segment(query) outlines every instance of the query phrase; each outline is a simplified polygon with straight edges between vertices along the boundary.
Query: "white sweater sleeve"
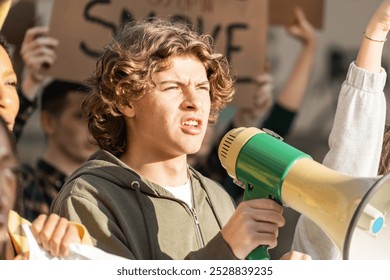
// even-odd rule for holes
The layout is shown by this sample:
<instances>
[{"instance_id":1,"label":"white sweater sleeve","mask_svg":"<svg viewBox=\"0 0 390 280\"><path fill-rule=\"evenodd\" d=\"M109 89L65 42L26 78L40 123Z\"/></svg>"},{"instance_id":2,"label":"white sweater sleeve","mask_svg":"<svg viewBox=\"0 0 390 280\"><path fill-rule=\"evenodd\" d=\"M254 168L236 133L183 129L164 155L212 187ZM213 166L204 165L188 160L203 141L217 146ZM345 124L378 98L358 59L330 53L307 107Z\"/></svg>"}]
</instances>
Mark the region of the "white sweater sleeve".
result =
<instances>
[{"instance_id":1,"label":"white sweater sleeve","mask_svg":"<svg viewBox=\"0 0 390 280\"><path fill-rule=\"evenodd\" d=\"M386 73L384 69L379 73L371 73L359 68L353 63L351 63L346 80L343 84L340 94L333 126L332 130L329 137L329 145L330 149L324 159L323 164L328 167L341 172L354 176L364 177L377 175L380 159L386 115L386 102L383 90L386 79Z\"/></svg>"},{"instance_id":2,"label":"white sweater sleeve","mask_svg":"<svg viewBox=\"0 0 390 280\"><path fill-rule=\"evenodd\" d=\"M381 152L386 116L386 103L383 91L386 79L386 73L384 69L377 73L368 72L361 68L357 67L355 63L351 63L346 79L342 86L338 101L337 108L332 130L329 137L329 145L330 149L324 159L323 164L328 167L343 173L360 177L372 177L377 175ZM297 224L292 246L292 250L299 251L311 255L313 259L341 259L341 252L320 228L305 216L301 215Z\"/></svg>"}]
</instances>

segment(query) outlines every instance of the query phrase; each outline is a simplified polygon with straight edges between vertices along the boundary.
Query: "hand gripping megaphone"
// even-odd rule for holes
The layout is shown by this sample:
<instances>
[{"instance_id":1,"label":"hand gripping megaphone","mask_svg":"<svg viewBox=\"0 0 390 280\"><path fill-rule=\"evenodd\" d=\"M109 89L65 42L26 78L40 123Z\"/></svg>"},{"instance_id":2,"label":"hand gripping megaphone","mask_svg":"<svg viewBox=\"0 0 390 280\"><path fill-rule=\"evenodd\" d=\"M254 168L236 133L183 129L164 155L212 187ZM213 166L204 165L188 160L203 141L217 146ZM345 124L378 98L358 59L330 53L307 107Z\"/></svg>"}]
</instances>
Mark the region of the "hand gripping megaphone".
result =
<instances>
[{"instance_id":1,"label":"hand gripping megaphone","mask_svg":"<svg viewBox=\"0 0 390 280\"><path fill-rule=\"evenodd\" d=\"M259 198L270 198L303 214L313 221L325 232L341 251L344 259L390 259L390 227L386 227L386 213L390 213L390 174L380 177L364 178L349 176L333 170L315 161L308 155L287 144L273 135L257 128L237 128L230 131L224 136L219 146L218 153L222 165L231 177L236 178L245 184L244 200ZM260 246L249 254L248 259L269 259L267 246Z\"/></svg>"}]
</instances>

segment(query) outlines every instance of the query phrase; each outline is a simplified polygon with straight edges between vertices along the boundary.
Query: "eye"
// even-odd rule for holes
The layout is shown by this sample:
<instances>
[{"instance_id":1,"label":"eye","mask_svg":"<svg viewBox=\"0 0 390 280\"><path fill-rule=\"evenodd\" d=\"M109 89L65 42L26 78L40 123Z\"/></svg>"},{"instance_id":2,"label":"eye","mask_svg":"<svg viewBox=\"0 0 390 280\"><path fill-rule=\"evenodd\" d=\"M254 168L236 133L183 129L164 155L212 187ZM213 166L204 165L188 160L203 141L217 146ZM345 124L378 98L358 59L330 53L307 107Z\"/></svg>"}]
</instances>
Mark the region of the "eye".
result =
<instances>
[{"instance_id":1,"label":"eye","mask_svg":"<svg viewBox=\"0 0 390 280\"><path fill-rule=\"evenodd\" d=\"M180 90L179 86L170 86L168 87L163 89L163 91L178 90Z\"/></svg>"},{"instance_id":2,"label":"eye","mask_svg":"<svg viewBox=\"0 0 390 280\"><path fill-rule=\"evenodd\" d=\"M11 81L7 81L6 84L8 86L15 87L16 89L17 85L17 81L15 80L9 80Z\"/></svg>"},{"instance_id":3,"label":"eye","mask_svg":"<svg viewBox=\"0 0 390 280\"><path fill-rule=\"evenodd\" d=\"M209 85L200 85L199 87L198 85L198 90L209 92L210 90L210 89Z\"/></svg>"},{"instance_id":4,"label":"eye","mask_svg":"<svg viewBox=\"0 0 390 280\"><path fill-rule=\"evenodd\" d=\"M205 81L204 82L200 82L196 85L197 89L198 90L205 91L209 92L210 90L210 86L209 82Z\"/></svg>"}]
</instances>

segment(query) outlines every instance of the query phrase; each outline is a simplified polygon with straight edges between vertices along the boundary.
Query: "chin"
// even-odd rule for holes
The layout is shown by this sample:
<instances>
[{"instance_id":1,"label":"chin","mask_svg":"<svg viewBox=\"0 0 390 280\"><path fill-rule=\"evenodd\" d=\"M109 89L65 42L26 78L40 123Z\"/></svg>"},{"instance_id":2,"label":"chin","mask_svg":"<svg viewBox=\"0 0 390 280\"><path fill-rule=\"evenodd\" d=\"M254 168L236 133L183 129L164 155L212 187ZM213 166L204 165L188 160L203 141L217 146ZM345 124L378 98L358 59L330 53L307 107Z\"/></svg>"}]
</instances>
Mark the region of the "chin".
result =
<instances>
[{"instance_id":1,"label":"chin","mask_svg":"<svg viewBox=\"0 0 390 280\"><path fill-rule=\"evenodd\" d=\"M195 154L196 155L200 150L201 146L195 146L197 147L187 148L186 150L186 154L191 154L191 155Z\"/></svg>"}]
</instances>

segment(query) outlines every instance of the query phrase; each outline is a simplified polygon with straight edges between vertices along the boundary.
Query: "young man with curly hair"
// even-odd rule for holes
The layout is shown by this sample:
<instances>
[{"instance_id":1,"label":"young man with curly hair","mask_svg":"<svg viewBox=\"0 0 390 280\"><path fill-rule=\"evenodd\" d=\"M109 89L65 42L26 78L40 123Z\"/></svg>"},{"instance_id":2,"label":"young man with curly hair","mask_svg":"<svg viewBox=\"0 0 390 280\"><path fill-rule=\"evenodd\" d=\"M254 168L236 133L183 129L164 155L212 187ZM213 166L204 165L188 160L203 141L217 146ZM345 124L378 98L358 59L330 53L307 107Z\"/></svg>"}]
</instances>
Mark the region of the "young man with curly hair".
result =
<instances>
[{"instance_id":1,"label":"young man with curly hair","mask_svg":"<svg viewBox=\"0 0 390 280\"><path fill-rule=\"evenodd\" d=\"M71 176L52 204L51 211L87 226L96 246L108 252L132 259L243 259L260 244L275 247L279 227L283 225L282 206L269 199L259 199L243 202L236 209L230 197L220 185L202 175L187 164L187 155L196 153L201 146L208 124L215 121L219 112L233 97L234 83L226 57L213 51L211 37L199 35L182 25L161 20L128 23L107 47L98 61L94 76L90 79L93 91L84 104L90 131L101 149L85 164ZM289 253L284 258L308 258L298 253Z\"/></svg>"}]
</instances>

